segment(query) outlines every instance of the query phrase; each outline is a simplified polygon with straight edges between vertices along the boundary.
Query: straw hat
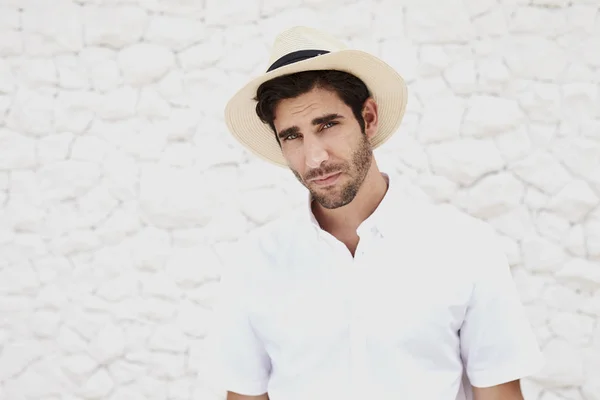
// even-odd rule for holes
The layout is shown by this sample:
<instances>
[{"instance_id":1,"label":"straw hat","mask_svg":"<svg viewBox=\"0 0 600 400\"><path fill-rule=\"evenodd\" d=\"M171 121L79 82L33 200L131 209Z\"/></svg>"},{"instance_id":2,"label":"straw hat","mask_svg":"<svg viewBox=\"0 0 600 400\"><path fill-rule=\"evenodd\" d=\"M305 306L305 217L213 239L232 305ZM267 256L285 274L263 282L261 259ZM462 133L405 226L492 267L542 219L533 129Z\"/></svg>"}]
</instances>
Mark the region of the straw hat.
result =
<instances>
[{"instance_id":1,"label":"straw hat","mask_svg":"<svg viewBox=\"0 0 600 400\"><path fill-rule=\"evenodd\" d=\"M347 72L356 76L366 84L378 106L378 132L371 139L372 148L376 148L386 141L397 129L405 112L407 100L407 89L403 78L390 66L378 58L368 53L348 48L340 41L328 34L308 27L294 27L279 34L276 39L272 48L267 72L249 82L232 97L225 108L225 121L229 130L238 141L256 155L279 166L288 166L274 134L269 125L263 123L256 114L256 91L262 83L280 76L308 70L337 70Z\"/></svg>"}]
</instances>

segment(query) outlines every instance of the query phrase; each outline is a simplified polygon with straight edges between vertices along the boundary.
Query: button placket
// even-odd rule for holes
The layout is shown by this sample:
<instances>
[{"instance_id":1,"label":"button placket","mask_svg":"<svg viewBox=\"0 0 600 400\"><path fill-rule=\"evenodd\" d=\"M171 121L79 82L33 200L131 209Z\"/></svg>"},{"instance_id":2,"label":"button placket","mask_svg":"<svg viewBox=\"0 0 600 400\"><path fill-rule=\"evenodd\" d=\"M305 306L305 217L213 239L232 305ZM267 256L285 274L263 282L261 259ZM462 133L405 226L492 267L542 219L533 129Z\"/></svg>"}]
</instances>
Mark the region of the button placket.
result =
<instances>
[{"instance_id":1,"label":"button placket","mask_svg":"<svg viewBox=\"0 0 600 400\"><path fill-rule=\"evenodd\" d=\"M367 364L366 331L366 318L365 299L364 282L366 270L365 265L365 247L369 244L363 239L361 239L355 253L350 270L350 290L351 320L350 324L352 367L352 380L357 398L367 398L368 391L366 377L368 376L366 372Z\"/></svg>"}]
</instances>

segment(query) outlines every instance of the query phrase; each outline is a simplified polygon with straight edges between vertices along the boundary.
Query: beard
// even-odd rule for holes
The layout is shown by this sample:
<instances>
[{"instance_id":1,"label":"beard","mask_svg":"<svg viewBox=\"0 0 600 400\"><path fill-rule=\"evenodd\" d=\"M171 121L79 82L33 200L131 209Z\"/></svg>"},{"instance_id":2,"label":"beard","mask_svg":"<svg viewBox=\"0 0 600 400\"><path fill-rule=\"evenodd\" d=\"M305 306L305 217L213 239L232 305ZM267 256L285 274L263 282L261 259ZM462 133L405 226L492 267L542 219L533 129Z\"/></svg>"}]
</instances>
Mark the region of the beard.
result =
<instances>
[{"instance_id":1,"label":"beard","mask_svg":"<svg viewBox=\"0 0 600 400\"><path fill-rule=\"evenodd\" d=\"M361 140L352 154L350 162L331 164L326 165L321 168L312 170L308 172L304 179L294 169L292 171L301 184L308 189L313 199L324 208L329 209L335 209L347 205L354 199L363 183L372 162L372 151L370 143L366 136L362 133ZM342 187L334 186L329 188L315 189L310 187L309 180L320 176L341 171L351 178Z\"/></svg>"}]
</instances>

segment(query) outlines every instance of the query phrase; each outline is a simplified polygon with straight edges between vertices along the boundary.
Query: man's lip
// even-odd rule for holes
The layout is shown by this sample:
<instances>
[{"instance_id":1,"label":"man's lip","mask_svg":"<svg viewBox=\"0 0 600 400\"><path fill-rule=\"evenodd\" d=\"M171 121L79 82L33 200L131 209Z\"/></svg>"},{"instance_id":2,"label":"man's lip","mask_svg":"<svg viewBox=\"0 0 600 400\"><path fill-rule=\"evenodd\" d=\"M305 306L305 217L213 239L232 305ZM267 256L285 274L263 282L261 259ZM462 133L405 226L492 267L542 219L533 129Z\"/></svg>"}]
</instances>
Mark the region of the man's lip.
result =
<instances>
[{"instance_id":1,"label":"man's lip","mask_svg":"<svg viewBox=\"0 0 600 400\"><path fill-rule=\"evenodd\" d=\"M323 181L327 179L335 176L341 174L341 171L335 173L327 175L312 179L309 181L316 182Z\"/></svg>"}]
</instances>

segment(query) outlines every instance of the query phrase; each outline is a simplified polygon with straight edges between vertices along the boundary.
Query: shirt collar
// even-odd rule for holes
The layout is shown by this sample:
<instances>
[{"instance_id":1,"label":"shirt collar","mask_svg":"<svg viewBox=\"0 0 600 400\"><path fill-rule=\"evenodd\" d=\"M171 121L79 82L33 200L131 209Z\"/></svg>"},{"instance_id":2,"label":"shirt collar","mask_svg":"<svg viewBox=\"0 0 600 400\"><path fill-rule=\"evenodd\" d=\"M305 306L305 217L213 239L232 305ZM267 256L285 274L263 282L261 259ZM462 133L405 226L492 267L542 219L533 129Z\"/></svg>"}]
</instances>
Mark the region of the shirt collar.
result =
<instances>
[{"instance_id":1,"label":"shirt collar","mask_svg":"<svg viewBox=\"0 0 600 400\"><path fill-rule=\"evenodd\" d=\"M391 220L390 215L398 210L395 208L401 205L396 200L398 200L399 189L387 173L382 173L388 182L388 188L381 202L372 214L358 227L357 232L361 235L371 230L374 233L378 233L383 236L389 231L389 223ZM306 205L311 226L319 232L323 231L322 230L312 210L311 206L313 199L309 192Z\"/></svg>"}]
</instances>

